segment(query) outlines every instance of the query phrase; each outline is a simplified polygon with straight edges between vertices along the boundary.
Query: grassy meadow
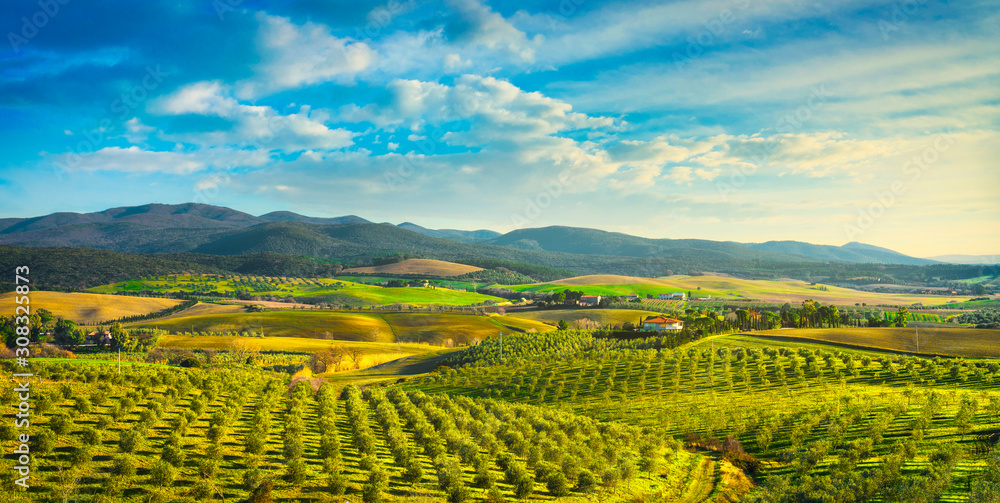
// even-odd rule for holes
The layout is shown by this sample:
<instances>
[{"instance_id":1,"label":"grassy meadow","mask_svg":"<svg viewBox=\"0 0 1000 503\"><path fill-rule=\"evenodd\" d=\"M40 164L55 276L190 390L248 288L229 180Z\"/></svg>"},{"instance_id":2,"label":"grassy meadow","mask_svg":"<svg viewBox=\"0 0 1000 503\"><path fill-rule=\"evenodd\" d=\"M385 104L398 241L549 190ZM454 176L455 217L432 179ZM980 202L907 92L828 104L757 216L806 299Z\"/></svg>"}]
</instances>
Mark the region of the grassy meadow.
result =
<instances>
[{"instance_id":1,"label":"grassy meadow","mask_svg":"<svg viewBox=\"0 0 1000 503\"><path fill-rule=\"evenodd\" d=\"M331 303L342 303L368 305L408 304L418 306L435 305L462 306L480 304L485 302L504 303L504 299L467 291L447 288L421 287L384 287L339 279L319 278L299 278L248 276L174 275L132 280L91 288L89 292L102 293L151 291L160 293L175 292L209 293L215 292L232 294L242 290L252 295L286 297L327 297Z\"/></svg>"}]
</instances>

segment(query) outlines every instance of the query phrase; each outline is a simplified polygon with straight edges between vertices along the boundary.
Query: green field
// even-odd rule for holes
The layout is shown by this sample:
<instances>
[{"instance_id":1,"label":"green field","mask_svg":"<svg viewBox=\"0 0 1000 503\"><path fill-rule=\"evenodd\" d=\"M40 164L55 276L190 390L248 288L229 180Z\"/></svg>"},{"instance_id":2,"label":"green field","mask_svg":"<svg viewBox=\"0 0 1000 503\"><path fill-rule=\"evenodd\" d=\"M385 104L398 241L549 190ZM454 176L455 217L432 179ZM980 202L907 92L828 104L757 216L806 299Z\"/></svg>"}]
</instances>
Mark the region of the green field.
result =
<instances>
[{"instance_id":1,"label":"green field","mask_svg":"<svg viewBox=\"0 0 1000 503\"><path fill-rule=\"evenodd\" d=\"M261 333L268 337L291 337L376 342L407 342L437 344L464 344L496 335L500 332L538 331L551 330L550 326L531 320L509 316L488 316L447 313L354 313L302 310L282 310L276 311L245 313L230 313L175 317L129 325L133 327L159 328L174 334L212 333L216 334Z\"/></svg>"},{"instance_id":2,"label":"green field","mask_svg":"<svg viewBox=\"0 0 1000 503\"><path fill-rule=\"evenodd\" d=\"M992 299L988 300L969 301L950 303L938 307L949 309L985 309L989 308L996 309L1000 308L1000 299Z\"/></svg>"},{"instance_id":3,"label":"green field","mask_svg":"<svg viewBox=\"0 0 1000 503\"><path fill-rule=\"evenodd\" d=\"M814 284L797 280L749 280L729 277L711 276L674 276L658 278L644 278L609 275L589 275L543 283L509 286L505 287L515 291L552 292L568 289L594 295L619 295L632 294L657 296L662 293L689 292L695 298L703 298L711 295L712 300L749 300L776 305L781 305L787 302L798 305L808 298L826 304L849 306L864 303L871 305L883 304L908 306L919 302L926 306L941 305L953 300L958 301L964 299L953 296L874 293L833 286Z\"/></svg>"},{"instance_id":4,"label":"green field","mask_svg":"<svg viewBox=\"0 0 1000 503\"><path fill-rule=\"evenodd\" d=\"M231 277L178 275L128 281L92 288L87 291L98 293L135 292L142 291L208 293L213 292L234 294L241 290L255 296L274 296L282 298L289 296L307 298L325 297L333 304L343 303L370 305L387 305L396 304L464 306L481 304L486 302L505 303L504 299L456 289L429 287L384 287L338 279L316 278L289 278L250 276Z\"/></svg>"}]
</instances>

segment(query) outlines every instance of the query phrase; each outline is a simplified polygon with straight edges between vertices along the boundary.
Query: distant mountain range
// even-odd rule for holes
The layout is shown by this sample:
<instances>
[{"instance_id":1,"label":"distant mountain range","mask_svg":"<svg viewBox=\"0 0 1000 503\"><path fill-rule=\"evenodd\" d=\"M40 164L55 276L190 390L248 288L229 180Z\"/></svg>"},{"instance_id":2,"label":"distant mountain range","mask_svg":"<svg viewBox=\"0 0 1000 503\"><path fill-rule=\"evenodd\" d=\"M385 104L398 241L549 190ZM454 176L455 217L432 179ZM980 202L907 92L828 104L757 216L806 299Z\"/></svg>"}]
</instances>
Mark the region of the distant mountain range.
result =
<instances>
[{"instance_id":1,"label":"distant mountain range","mask_svg":"<svg viewBox=\"0 0 1000 503\"><path fill-rule=\"evenodd\" d=\"M941 262L929 259L912 257L884 248L855 242L851 242L841 246L819 245L795 241L769 241L762 243L745 243L740 245L754 249L811 257L825 261L856 263L896 264L911 265L931 265Z\"/></svg>"},{"instance_id":2,"label":"distant mountain range","mask_svg":"<svg viewBox=\"0 0 1000 503\"><path fill-rule=\"evenodd\" d=\"M397 225L373 222L354 215L332 218L317 218L284 211L255 216L225 207L191 203L175 205L156 204L116 208L94 213L56 213L40 217L0 219L0 244L40 247L80 247L128 253L193 253L228 256L252 253L275 253L331 260L362 262L378 256L405 255L456 261L496 260L520 262L564 269L578 273L606 273L660 276L665 271L720 270L733 265L753 266L763 263L821 263L929 265L940 263L934 260L911 257L890 250L854 242L840 247L789 241L772 241L764 243L741 243L691 239L652 239L593 229L557 226L516 230L505 234L487 230L430 229L408 222Z\"/></svg>"},{"instance_id":3,"label":"distant mountain range","mask_svg":"<svg viewBox=\"0 0 1000 503\"><path fill-rule=\"evenodd\" d=\"M990 255L958 255L945 255L930 257L927 259L954 264L981 264L985 265L1000 264L1000 254Z\"/></svg>"}]
</instances>

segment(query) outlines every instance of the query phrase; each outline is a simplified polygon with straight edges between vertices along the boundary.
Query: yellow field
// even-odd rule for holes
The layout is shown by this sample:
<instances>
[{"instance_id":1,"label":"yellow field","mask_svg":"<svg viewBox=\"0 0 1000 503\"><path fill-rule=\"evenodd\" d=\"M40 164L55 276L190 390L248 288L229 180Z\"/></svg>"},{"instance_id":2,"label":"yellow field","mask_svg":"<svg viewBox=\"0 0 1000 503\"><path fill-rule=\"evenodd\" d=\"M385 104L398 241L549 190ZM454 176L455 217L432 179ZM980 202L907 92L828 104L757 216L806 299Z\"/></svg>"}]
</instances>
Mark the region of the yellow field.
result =
<instances>
[{"instance_id":1,"label":"yellow field","mask_svg":"<svg viewBox=\"0 0 1000 503\"><path fill-rule=\"evenodd\" d=\"M923 354L979 358L1000 358L1000 330L961 328L946 327L942 328L846 328L824 329L787 329L753 332L748 335L754 336L775 337L785 340L794 340L824 342L864 348L913 353L917 353L919 344L919 353Z\"/></svg>"},{"instance_id":2,"label":"yellow field","mask_svg":"<svg viewBox=\"0 0 1000 503\"><path fill-rule=\"evenodd\" d=\"M328 337L343 341L367 341L387 342L402 341L435 344L463 344L495 335L501 332L536 330L540 331L551 330L552 327L537 321L509 316L484 316L449 313L372 313L285 310L253 313L230 313L175 317L138 323L130 326L159 328L175 334L199 332L250 332L285 338L305 338L324 339Z\"/></svg>"},{"instance_id":3,"label":"yellow field","mask_svg":"<svg viewBox=\"0 0 1000 503\"><path fill-rule=\"evenodd\" d=\"M45 308L58 318L66 318L81 324L90 324L117 319L122 317L147 314L163 310L184 302L180 300L107 295L83 293L72 293L33 291L30 295L30 305L33 312ZM0 294L0 311L6 315L15 314L15 293Z\"/></svg>"},{"instance_id":4,"label":"yellow field","mask_svg":"<svg viewBox=\"0 0 1000 503\"><path fill-rule=\"evenodd\" d=\"M328 349L335 346L350 350L355 348L361 350L358 365L361 369L367 368L401 358L440 350L441 348L424 344L392 343L379 343L287 337L266 337L262 338L217 336L185 336L169 335L163 337L159 346L170 348L230 350L236 345L242 345L246 349L254 351L279 351L312 353Z\"/></svg>"},{"instance_id":5,"label":"yellow field","mask_svg":"<svg viewBox=\"0 0 1000 503\"><path fill-rule=\"evenodd\" d=\"M926 306L945 304L950 301L963 301L969 298L957 296L875 293L832 286L812 285L804 281L788 279L778 280L750 280L718 276L691 276L679 275L657 278L649 278L609 275L587 275L531 285L518 285L513 289L525 291L556 291L565 288L580 290L590 294L620 295L627 293L636 293L640 295L673 292L691 292L694 297L704 297L711 295L712 299L750 299L781 304L787 302L798 304L807 299L813 299L824 304L851 305L858 303L908 305L921 302Z\"/></svg>"},{"instance_id":6,"label":"yellow field","mask_svg":"<svg viewBox=\"0 0 1000 503\"><path fill-rule=\"evenodd\" d=\"M397 263L371 267L364 267L345 269L344 273L379 274L393 275L398 274L416 274L440 276L457 276L468 273L482 270L482 268L461 264L443 261L426 259L408 259Z\"/></svg>"}]
</instances>

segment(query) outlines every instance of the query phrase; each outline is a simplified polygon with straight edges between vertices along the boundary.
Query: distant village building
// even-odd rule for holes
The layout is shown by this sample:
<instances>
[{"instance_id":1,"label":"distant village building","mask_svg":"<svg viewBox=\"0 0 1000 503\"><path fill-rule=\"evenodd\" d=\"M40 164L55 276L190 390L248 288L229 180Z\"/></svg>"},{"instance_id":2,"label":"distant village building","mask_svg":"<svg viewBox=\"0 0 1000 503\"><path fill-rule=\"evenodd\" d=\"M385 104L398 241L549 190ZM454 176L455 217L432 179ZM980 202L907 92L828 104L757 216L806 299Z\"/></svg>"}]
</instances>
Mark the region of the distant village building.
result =
<instances>
[{"instance_id":1,"label":"distant village building","mask_svg":"<svg viewBox=\"0 0 1000 503\"><path fill-rule=\"evenodd\" d=\"M601 296L597 295L582 295L579 302L581 305L598 306L601 300Z\"/></svg>"},{"instance_id":2,"label":"distant village building","mask_svg":"<svg viewBox=\"0 0 1000 503\"><path fill-rule=\"evenodd\" d=\"M645 330L655 330L659 331L670 330L683 330L683 321L663 316L658 316L656 317L647 317L642 323L642 328Z\"/></svg>"},{"instance_id":3,"label":"distant village building","mask_svg":"<svg viewBox=\"0 0 1000 503\"><path fill-rule=\"evenodd\" d=\"M683 300L687 297L683 292L678 292L676 293L669 293L659 294L659 300Z\"/></svg>"},{"instance_id":4,"label":"distant village building","mask_svg":"<svg viewBox=\"0 0 1000 503\"><path fill-rule=\"evenodd\" d=\"M626 301L631 301L640 299L638 294L628 294L624 296L624 297Z\"/></svg>"}]
</instances>

